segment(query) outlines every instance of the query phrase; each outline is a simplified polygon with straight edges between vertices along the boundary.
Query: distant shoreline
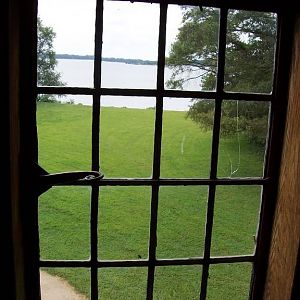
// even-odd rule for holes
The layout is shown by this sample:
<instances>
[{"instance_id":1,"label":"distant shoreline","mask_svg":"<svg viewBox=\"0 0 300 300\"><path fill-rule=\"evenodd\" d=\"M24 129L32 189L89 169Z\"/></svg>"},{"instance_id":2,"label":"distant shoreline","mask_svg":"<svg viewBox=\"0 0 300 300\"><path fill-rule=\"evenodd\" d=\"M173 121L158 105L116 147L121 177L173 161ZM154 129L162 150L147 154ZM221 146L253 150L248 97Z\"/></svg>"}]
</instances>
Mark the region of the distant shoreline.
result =
<instances>
[{"instance_id":1,"label":"distant shoreline","mask_svg":"<svg viewBox=\"0 0 300 300\"><path fill-rule=\"evenodd\" d=\"M117 58L107 57L109 58L104 57L103 56L102 61L111 62L116 62L129 64L138 65L156 65L157 63L157 61L148 60L123 58ZM56 54L56 59L69 59L88 60L94 60L94 56L92 55L81 55L63 54Z\"/></svg>"}]
</instances>

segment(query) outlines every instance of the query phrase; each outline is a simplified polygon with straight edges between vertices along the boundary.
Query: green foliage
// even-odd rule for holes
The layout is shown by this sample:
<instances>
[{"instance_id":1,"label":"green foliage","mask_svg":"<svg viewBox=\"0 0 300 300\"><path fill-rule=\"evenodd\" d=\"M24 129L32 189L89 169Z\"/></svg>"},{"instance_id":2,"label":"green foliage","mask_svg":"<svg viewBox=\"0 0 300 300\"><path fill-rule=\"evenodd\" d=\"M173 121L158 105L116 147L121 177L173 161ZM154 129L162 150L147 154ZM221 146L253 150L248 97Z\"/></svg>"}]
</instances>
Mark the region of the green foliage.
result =
<instances>
[{"instance_id":1,"label":"green foliage","mask_svg":"<svg viewBox=\"0 0 300 300\"><path fill-rule=\"evenodd\" d=\"M243 101L224 101L222 107L221 131L221 135L226 137L238 133L243 133L248 137L249 141L261 147L265 146L266 137L268 125L269 103L265 102L253 101L249 102ZM187 116L197 123L203 130L211 130L213 125L214 117L214 102L210 100L194 100L187 114Z\"/></svg>"},{"instance_id":2,"label":"green foliage","mask_svg":"<svg viewBox=\"0 0 300 300\"><path fill-rule=\"evenodd\" d=\"M37 81L38 85L43 86L61 86L66 85L61 80L61 76L59 72L56 71L57 60L56 59L56 54L53 48L53 42L56 35L52 27L44 26L40 18L38 18L37 23ZM48 95L40 95L37 97L37 101L46 102L56 102L57 100L54 96Z\"/></svg>"},{"instance_id":3,"label":"green foliage","mask_svg":"<svg viewBox=\"0 0 300 300\"><path fill-rule=\"evenodd\" d=\"M272 85L273 62L276 32L276 19L272 13L240 11L230 11L228 15L225 74L224 79L224 89L228 91L243 92L270 93ZM200 78L199 88L206 90L214 90L216 86L216 74L217 70L219 11L212 8L206 8L203 12L198 8L184 8L182 24L176 39L172 45L167 63L173 72L171 78L167 83L170 88L181 88L185 82L195 78ZM225 102L222 109L222 127L221 132L226 135L232 134L236 132L237 117L239 122L239 130L245 132L252 142L261 145L265 143L268 114L268 103L257 102L254 98L252 103L240 103L238 116L235 103L229 104ZM202 99L194 99L189 111L188 116L206 130L211 128L213 121L214 104L210 101ZM192 75L187 78L187 73Z\"/></svg>"}]
</instances>

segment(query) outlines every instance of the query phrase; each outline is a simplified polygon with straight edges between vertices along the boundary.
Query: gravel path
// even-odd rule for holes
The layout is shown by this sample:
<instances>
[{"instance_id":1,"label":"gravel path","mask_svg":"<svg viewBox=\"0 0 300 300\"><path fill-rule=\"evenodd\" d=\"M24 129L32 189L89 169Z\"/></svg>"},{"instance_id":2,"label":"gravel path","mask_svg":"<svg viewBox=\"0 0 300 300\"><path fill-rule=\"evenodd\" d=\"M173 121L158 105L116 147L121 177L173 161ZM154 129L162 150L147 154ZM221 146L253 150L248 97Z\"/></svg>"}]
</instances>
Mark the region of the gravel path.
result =
<instances>
[{"instance_id":1,"label":"gravel path","mask_svg":"<svg viewBox=\"0 0 300 300\"><path fill-rule=\"evenodd\" d=\"M42 271L40 272L41 280L41 299L44 300L86 300L88 299L84 296L75 291L75 289L65 280L59 277L50 275L47 273Z\"/></svg>"}]
</instances>

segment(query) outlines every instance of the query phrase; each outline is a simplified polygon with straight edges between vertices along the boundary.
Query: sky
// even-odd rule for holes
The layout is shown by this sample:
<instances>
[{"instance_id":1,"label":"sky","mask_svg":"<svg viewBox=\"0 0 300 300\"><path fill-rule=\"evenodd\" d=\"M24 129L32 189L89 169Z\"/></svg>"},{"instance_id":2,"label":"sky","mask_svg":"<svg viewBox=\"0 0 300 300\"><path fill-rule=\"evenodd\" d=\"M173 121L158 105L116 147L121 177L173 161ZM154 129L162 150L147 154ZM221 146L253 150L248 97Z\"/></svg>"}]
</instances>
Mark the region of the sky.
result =
<instances>
[{"instance_id":1,"label":"sky","mask_svg":"<svg viewBox=\"0 0 300 300\"><path fill-rule=\"evenodd\" d=\"M157 60L158 31L159 21L159 5L155 4L151 4L111 1L105 1L104 8L104 14L103 51L102 56L107 57L130 58ZM54 43L55 53L62 54L93 55L94 49L95 0L39 0L38 9L38 14L41 18L44 25L52 27L56 33L56 37ZM175 40L181 21L181 11L179 7L171 4L168 9L167 24L167 43L166 48L168 53L171 43Z\"/></svg>"}]
</instances>

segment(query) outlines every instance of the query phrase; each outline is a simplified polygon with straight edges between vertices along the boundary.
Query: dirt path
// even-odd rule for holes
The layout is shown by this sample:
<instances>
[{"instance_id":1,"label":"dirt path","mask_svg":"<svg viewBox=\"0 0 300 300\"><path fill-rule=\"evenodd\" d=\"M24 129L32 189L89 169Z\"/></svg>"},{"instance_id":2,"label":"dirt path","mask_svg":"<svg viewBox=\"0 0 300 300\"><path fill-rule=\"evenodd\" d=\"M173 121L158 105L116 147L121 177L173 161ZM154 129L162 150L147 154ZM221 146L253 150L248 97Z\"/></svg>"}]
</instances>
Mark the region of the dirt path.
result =
<instances>
[{"instance_id":1,"label":"dirt path","mask_svg":"<svg viewBox=\"0 0 300 300\"><path fill-rule=\"evenodd\" d=\"M87 300L87 299L84 295L78 294L75 290L68 282L61 278L56 276L49 275L49 274L45 272L41 272L41 299L44 300Z\"/></svg>"}]
</instances>

